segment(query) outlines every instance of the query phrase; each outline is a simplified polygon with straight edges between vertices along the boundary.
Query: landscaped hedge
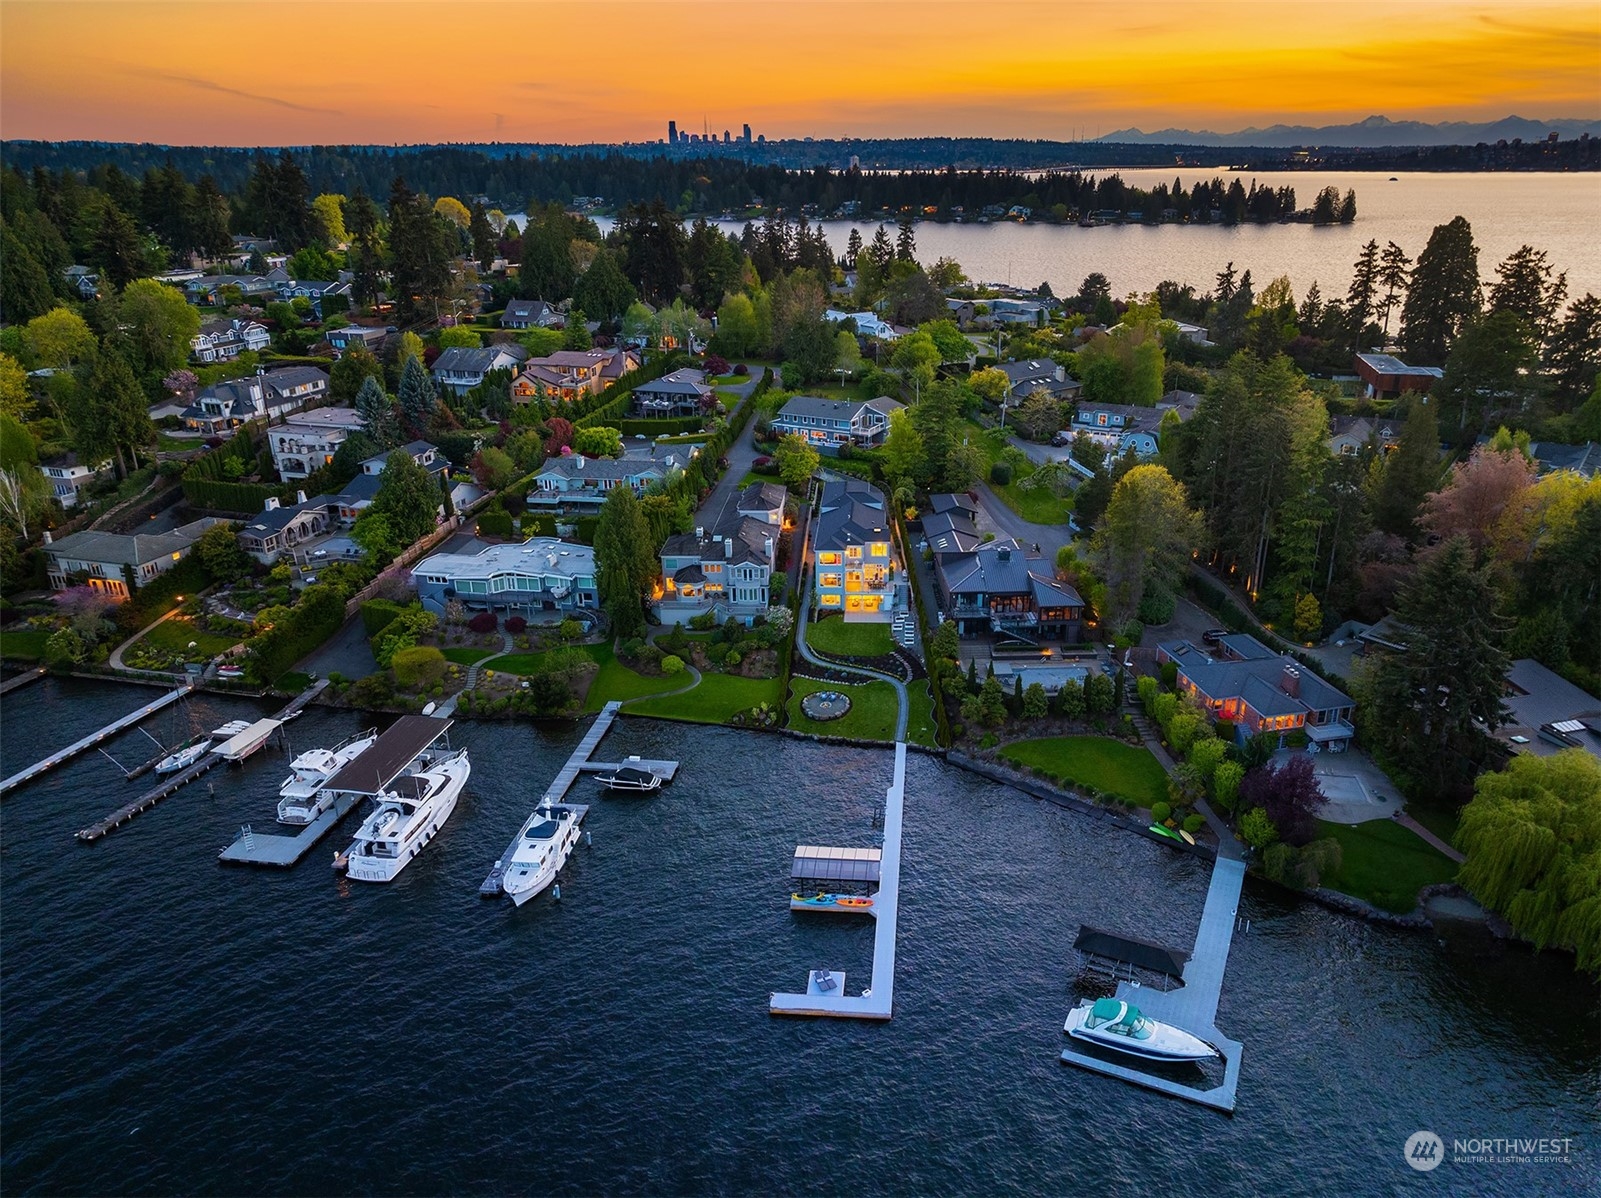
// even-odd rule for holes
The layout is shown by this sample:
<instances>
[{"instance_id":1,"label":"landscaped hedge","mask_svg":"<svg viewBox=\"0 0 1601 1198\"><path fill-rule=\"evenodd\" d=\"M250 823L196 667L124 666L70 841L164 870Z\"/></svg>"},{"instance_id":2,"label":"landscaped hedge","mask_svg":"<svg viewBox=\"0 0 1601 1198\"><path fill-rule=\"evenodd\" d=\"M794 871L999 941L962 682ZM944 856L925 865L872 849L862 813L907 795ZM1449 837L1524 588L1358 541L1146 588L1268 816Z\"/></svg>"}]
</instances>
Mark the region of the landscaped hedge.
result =
<instances>
[{"instance_id":1,"label":"landscaped hedge","mask_svg":"<svg viewBox=\"0 0 1601 1198\"><path fill-rule=\"evenodd\" d=\"M481 535L510 539L513 535L513 525L512 516L505 509L503 505L497 501L476 516L477 531Z\"/></svg>"},{"instance_id":2,"label":"landscaped hedge","mask_svg":"<svg viewBox=\"0 0 1601 1198\"><path fill-rule=\"evenodd\" d=\"M618 427L632 402L632 392L623 392L608 402L596 408L586 415L572 421L574 431L597 426Z\"/></svg>"},{"instance_id":3,"label":"landscaped hedge","mask_svg":"<svg viewBox=\"0 0 1601 1198\"><path fill-rule=\"evenodd\" d=\"M195 459L184 471L181 484L186 500L196 508L252 516L263 510L267 499L276 497L282 502L293 502L296 487L292 484L267 484L239 482L229 478L228 473L247 474L254 468L256 457L254 441L247 429L242 429L229 440L214 450Z\"/></svg>"},{"instance_id":4,"label":"landscaped hedge","mask_svg":"<svg viewBox=\"0 0 1601 1198\"><path fill-rule=\"evenodd\" d=\"M363 603L359 609L365 632L369 639L381 632L405 609L405 605L382 599L374 599Z\"/></svg>"},{"instance_id":5,"label":"landscaped hedge","mask_svg":"<svg viewBox=\"0 0 1601 1198\"><path fill-rule=\"evenodd\" d=\"M302 591L288 618L246 643L255 654L258 674L265 681L272 681L288 671L297 661L317 648L338 630L344 619L345 600L334 586L313 584Z\"/></svg>"},{"instance_id":6,"label":"landscaped hedge","mask_svg":"<svg viewBox=\"0 0 1601 1198\"><path fill-rule=\"evenodd\" d=\"M706 424L707 416L698 416L624 419L616 423L624 437L643 435L650 437L679 435L701 431Z\"/></svg>"}]
</instances>

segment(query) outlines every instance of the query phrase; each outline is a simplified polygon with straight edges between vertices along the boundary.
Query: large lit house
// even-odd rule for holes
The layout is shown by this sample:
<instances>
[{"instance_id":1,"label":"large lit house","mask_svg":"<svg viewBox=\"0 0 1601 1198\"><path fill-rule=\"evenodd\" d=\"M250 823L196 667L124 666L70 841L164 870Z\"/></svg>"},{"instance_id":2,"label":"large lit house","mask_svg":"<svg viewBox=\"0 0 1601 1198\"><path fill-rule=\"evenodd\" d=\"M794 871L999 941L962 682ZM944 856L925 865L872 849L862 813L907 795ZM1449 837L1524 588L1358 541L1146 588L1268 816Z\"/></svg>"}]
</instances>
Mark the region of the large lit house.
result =
<instances>
[{"instance_id":1,"label":"large lit house","mask_svg":"<svg viewBox=\"0 0 1601 1198\"><path fill-rule=\"evenodd\" d=\"M881 494L870 485L857 479L825 481L811 539L813 563L813 598L819 614L842 612L847 621L888 622L896 611L908 607L907 584L896 561L891 524Z\"/></svg>"},{"instance_id":2,"label":"large lit house","mask_svg":"<svg viewBox=\"0 0 1601 1198\"><path fill-rule=\"evenodd\" d=\"M119 601L127 599L131 593L181 561L208 529L224 521L205 517L165 533L128 535L84 529L53 542L47 530L42 547L46 556L48 577L53 590L64 590L77 585L86 585Z\"/></svg>"},{"instance_id":3,"label":"large lit house","mask_svg":"<svg viewBox=\"0 0 1601 1198\"><path fill-rule=\"evenodd\" d=\"M959 636L991 635L1036 643L1047 640L1078 644L1083 638L1084 601L1072 586L1057 580L1049 571L1031 565L1022 547L1010 539L1000 539L967 547L969 533L959 526L952 532L952 550L935 554L936 593L945 616L956 624Z\"/></svg>"},{"instance_id":4,"label":"large lit house","mask_svg":"<svg viewBox=\"0 0 1601 1198\"><path fill-rule=\"evenodd\" d=\"M1213 655L1187 641L1168 642L1158 646L1158 661L1176 665L1178 691L1200 703L1215 719L1233 722L1239 741L1259 733L1277 733L1282 744L1285 733L1300 730L1318 747L1334 753L1346 749L1355 733L1351 722L1355 701L1288 655L1277 654L1247 633L1222 637Z\"/></svg>"},{"instance_id":5,"label":"large lit house","mask_svg":"<svg viewBox=\"0 0 1601 1198\"><path fill-rule=\"evenodd\" d=\"M265 418L269 420L302 409L326 395L329 376L321 370L308 366L288 366L271 371L259 370L254 376L216 383L202 390L180 415L186 427L214 434L223 433L251 420Z\"/></svg>"},{"instance_id":6,"label":"large lit house","mask_svg":"<svg viewBox=\"0 0 1601 1198\"><path fill-rule=\"evenodd\" d=\"M686 623L691 617L713 610L723 618L733 616L748 624L768 608L770 579L775 566L780 526L752 517L736 517L717 529L698 527L692 532L668 537L661 550L663 592L656 606L662 623Z\"/></svg>"},{"instance_id":7,"label":"large lit house","mask_svg":"<svg viewBox=\"0 0 1601 1198\"><path fill-rule=\"evenodd\" d=\"M363 418L352 408L326 407L292 414L269 429L268 442L279 476L286 480L303 478L330 462L338 448L352 432L360 431L365 425Z\"/></svg>"},{"instance_id":8,"label":"large lit house","mask_svg":"<svg viewBox=\"0 0 1601 1198\"><path fill-rule=\"evenodd\" d=\"M771 430L778 435L799 434L820 452L836 455L843 444L868 449L881 445L888 431L890 413L905 406L885 395L866 401L846 401L807 396L795 396L786 402L771 422Z\"/></svg>"},{"instance_id":9,"label":"large lit house","mask_svg":"<svg viewBox=\"0 0 1601 1198\"><path fill-rule=\"evenodd\" d=\"M632 406L635 414L642 417L682 417L703 415L712 403L713 390L705 381L704 372L690 368L681 368L659 378L636 386L632 394Z\"/></svg>"},{"instance_id":10,"label":"large lit house","mask_svg":"<svg viewBox=\"0 0 1601 1198\"><path fill-rule=\"evenodd\" d=\"M482 384L489 373L498 370L517 371L528 358L528 352L517 344L497 344L481 348L455 347L447 348L436 358L432 368L432 375L439 385L459 395Z\"/></svg>"},{"instance_id":11,"label":"large lit house","mask_svg":"<svg viewBox=\"0 0 1601 1198\"><path fill-rule=\"evenodd\" d=\"M528 358L512 382L510 390L513 403L527 403L537 399L566 402L575 402L597 394L640 365L639 357L628 349L594 349L581 351L562 350L541 358Z\"/></svg>"},{"instance_id":12,"label":"large lit house","mask_svg":"<svg viewBox=\"0 0 1601 1198\"><path fill-rule=\"evenodd\" d=\"M454 598L470 610L503 610L529 618L544 613L564 613L597 606L594 549L550 537L535 537L521 544L484 545L474 551L434 554L413 566L410 575L424 609L441 613Z\"/></svg>"},{"instance_id":13,"label":"large lit house","mask_svg":"<svg viewBox=\"0 0 1601 1198\"><path fill-rule=\"evenodd\" d=\"M537 488L528 492L527 501L531 506L593 512L598 510L612 490L619 486L628 485L640 496L652 483L661 482L681 467L673 454L658 460L593 458L578 454L568 454L549 460L533 478Z\"/></svg>"},{"instance_id":14,"label":"large lit house","mask_svg":"<svg viewBox=\"0 0 1601 1198\"><path fill-rule=\"evenodd\" d=\"M39 470L51 485L55 497L65 509L71 509L78 501L78 491L109 470L109 458L92 467L80 461L76 453L69 452L40 463Z\"/></svg>"}]
</instances>

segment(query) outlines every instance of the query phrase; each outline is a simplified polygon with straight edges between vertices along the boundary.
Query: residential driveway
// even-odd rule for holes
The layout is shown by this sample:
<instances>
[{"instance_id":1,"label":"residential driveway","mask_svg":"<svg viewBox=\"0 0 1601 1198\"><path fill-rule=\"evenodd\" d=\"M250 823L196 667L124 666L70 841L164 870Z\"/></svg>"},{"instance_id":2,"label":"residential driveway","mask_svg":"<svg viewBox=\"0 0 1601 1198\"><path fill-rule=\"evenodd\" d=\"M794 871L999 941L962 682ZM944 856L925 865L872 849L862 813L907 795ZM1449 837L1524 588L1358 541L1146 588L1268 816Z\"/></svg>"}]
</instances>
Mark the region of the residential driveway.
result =
<instances>
[{"instance_id":1,"label":"residential driveway","mask_svg":"<svg viewBox=\"0 0 1601 1198\"><path fill-rule=\"evenodd\" d=\"M360 614L353 617L328 641L317 650L296 664L296 669L303 672L314 673L320 678L326 678L335 671L348 679L359 679L377 671L377 667Z\"/></svg>"},{"instance_id":2,"label":"residential driveway","mask_svg":"<svg viewBox=\"0 0 1601 1198\"><path fill-rule=\"evenodd\" d=\"M1066 523L1045 525L1031 523L1016 514L984 482L976 485L980 503L980 529L986 531L994 531L999 536L1012 537L1031 551L1034 544L1040 544L1040 554L1047 572L1054 572L1057 549L1073 540Z\"/></svg>"},{"instance_id":3,"label":"residential driveway","mask_svg":"<svg viewBox=\"0 0 1601 1198\"><path fill-rule=\"evenodd\" d=\"M1036 443L1013 435L1008 437L1008 443L1023 452L1034 464L1039 465L1049 462L1064 460L1070 455L1065 447L1054 447L1046 443Z\"/></svg>"},{"instance_id":4,"label":"residential driveway","mask_svg":"<svg viewBox=\"0 0 1601 1198\"><path fill-rule=\"evenodd\" d=\"M729 462L729 467L699 510L697 516L697 524L709 528L719 527L725 518L732 518L737 510L737 499L741 481L751 469L758 454L754 444L755 421L753 417L736 441L725 454ZM757 371L750 380L736 388L723 389L743 400L754 388L761 376Z\"/></svg>"}]
</instances>

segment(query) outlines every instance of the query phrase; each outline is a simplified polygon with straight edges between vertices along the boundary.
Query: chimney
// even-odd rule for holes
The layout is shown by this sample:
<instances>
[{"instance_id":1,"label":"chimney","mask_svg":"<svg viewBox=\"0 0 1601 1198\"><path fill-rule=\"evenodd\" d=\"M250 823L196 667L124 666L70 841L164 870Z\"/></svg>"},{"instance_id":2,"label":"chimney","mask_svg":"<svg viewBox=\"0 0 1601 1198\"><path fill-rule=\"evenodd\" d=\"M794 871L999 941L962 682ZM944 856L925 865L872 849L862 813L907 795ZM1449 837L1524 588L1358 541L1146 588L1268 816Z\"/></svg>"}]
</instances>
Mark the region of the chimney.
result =
<instances>
[{"instance_id":1,"label":"chimney","mask_svg":"<svg viewBox=\"0 0 1601 1198\"><path fill-rule=\"evenodd\" d=\"M704 526L696 526L695 533L697 541L705 541L705 531Z\"/></svg>"},{"instance_id":2,"label":"chimney","mask_svg":"<svg viewBox=\"0 0 1601 1198\"><path fill-rule=\"evenodd\" d=\"M582 471L585 466L585 457L580 454L575 456L576 469Z\"/></svg>"},{"instance_id":3,"label":"chimney","mask_svg":"<svg viewBox=\"0 0 1601 1198\"><path fill-rule=\"evenodd\" d=\"M1009 562L1011 558L1011 550L1009 546L1001 545L997 550L997 559L1001 562Z\"/></svg>"},{"instance_id":4,"label":"chimney","mask_svg":"<svg viewBox=\"0 0 1601 1198\"><path fill-rule=\"evenodd\" d=\"M305 493L303 490L296 490L296 501L297 505L304 505L307 501Z\"/></svg>"},{"instance_id":5,"label":"chimney","mask_svg":"<svg viewBox=\"0 0 1601 1198\"><path fill-rule=\"evenodd\" d=\"M268 497L265 501L264 510L268 511L277 510L280 506L279 498L275 497Z\"/></svg>"},{"instance_id":6,"label":"chimney","mask_svg":"<svg viewBox=\"0 0 1601 1198\"><path fill-rule=\"evenodd\" d=\"M1281 687L1284 692L1291 697L1300 699L1300 670L1294 666L1286 663L1281 678Z\"/></svg>"},{"instance_id":7,"label":"chimney","mask_svg":"<svg viewBox=\"0 0 1601 1198\"><path fill-rule=\"evenodd\" d=\"M53 538L49 529L44 529L42 535L42 543L47 546L53 544Z\"/></svg>"},{"instance_id":8,"label":"chimney","mask_svg":"<svg viewBox=\"0 0 1601 1198\"><path fill-rule=\"evenodd\" d=\"M772 561L774 557L774 542L771 536L765 537L765 550L768 560Z\"/></svg>"},{"instance_id":9,"label":"chimney","mask_svg":"<svg viewBox=\"0 0 1601 1198\"><path fill-rule=\"evenodd\" d=\"M724 536L725 560L732 560L733 554L733 538Z\"/></svg>"}]
</instances>

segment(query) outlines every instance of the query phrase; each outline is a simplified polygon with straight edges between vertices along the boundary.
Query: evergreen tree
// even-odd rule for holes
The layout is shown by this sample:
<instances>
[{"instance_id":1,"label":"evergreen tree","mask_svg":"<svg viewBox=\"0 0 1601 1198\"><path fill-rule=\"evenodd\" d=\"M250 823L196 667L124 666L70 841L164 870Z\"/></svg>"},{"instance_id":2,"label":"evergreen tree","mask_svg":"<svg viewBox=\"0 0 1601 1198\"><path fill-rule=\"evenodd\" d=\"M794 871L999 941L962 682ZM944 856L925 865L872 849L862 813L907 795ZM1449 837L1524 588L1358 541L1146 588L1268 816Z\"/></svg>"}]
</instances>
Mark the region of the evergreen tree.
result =
<instances>
[{"instance_id":1,"label":"evergreen tree","mask_svg":"<svg viewBox=\"0 0 1601 1198\"><path fill-rule=\"evenodd\" d=\"M1566 273L1554 273L1545 251L1523 245L1496 268L1497 280L1489 289L1487 312L1512 312L1522 317L1530 325L1542 344L1549 342L1556 332L1556 315L1567 295Z\"/></svg>"},{"instance_id":2,"label":"evergreen tree","mask_svg":"<svg viewBox=\"0 0 1601 1198\"><path fill-rule=\"evenodd\" d=\"M368 513L383 520L403 548L435 529L440 501L439 490L431 475L406 452L395 452L390 455L380 475L379 487Z\"/></svg>"},{"instance_id":3,"label":"evergreen tree","mask_svg":"<svg viewBox=\"0 0 1601 1198\"><path fill-rule=\"evenodd\" d=\"M1384 290L1384 298L1379 302L1378 309L1381 317L1384 337L1387 343L1390 318L1401 296L1405 292L1410 274L1411 259L1395 242L1389 241L1381 255L1377 277L1377 285Z\"/></svg>"},{"instance_id":4,"label":"evergreen tree","mask_svg":"<svg viewBox=\"0 0 1601 1198\"><path fill-rule=\"evenodd\" d=\"M615 231L616 240L623 248L625 273L650 303L661 306L678 297L686 276L687 239L680 218L658 198L647 204L633 204L625 207Z\"/></svg>"},{"instance_id":5,"label":"evergreen tree","mask_svg":"<svg viewBox=\"0 0 1601 1198\"><path fill-rule=\"evenodd\" d=\"M194 249L206 258L215 259L225 255L233 246L230 228L231 212L229 202L222 193L212 175L208 173L201 176L194 189L188 220Z\"/></svg>"},{"instance_id":6,"label":"evergreen tree","mask_svg":"<svg viewBox=\"0 0 1601 1198\"><path fill-rule=\"evenodd\" d=\"M473 247L473 254L481 270L486 272L490 270L496 256L497 239L482 202L475 199L471 205L468 231Z\"/></svg>"},{"instance_id":7,"label":"evergreen tree","mask_svg":"<svg viewBox=\"0 0 1601 1198\"><path fill-rule=\"evenodd\" d=\"M434 418L437 400L432 381L418 358L408 355L403 366L397 396L403 434L415 439L425 436Z\"/></svg>"},{"instance_id":8,"label":"evergreen tree","mask_svg":"<svg viewBox=\"0 0 1601 1198\"><path fill-rule=\"evenodd\" d=\"M117 353L105 352L98 358L88 386L88 401L96 411L93 417L98 435L104 436L117 460L121 476L137 465L137 451L155 439L155 429L149 418L146 398L127 362Z\"/></svg>"},{"instance_id":9,"label":"evergreen tree","mask_svg":"<svg viewBox=\"0 0 1601 1198\"><path fill-rule=\"evenodd\" d=\"M1521 314L1509 308L1485 313L1469 321L1452 347L1440 383L1434 388L1430 399L1438 402L1442 420L1451 423L1451 415L1459 432L1480 428L1498 412L1521 412L1527 409L1537 392L1538 340L1532 324Z\"/></svg>"},{"instance_id":10,"label":"evergreen tree","mask_svg":"<svg viewBox=\"0 0 1601 1198\"><path fill-rule=\"evenodd\" d=\"M1598 370L1601 366L1601 300L1589 292L1572 303L1567 315L1546 348L1545 362L1560 410L1568 410L1584 402L1596 386Z\"/></svg>"},{"instance_id":11,"label":"evergreen tree","mask_svg":"<svg viewBox=\"0 0 1601 1198\"><path fill-rule=\"evenodd\" d=\"M863 247L863 241L859 230L853 226L848 236L844 264L847 269L855 269Z\"/></svg>"},{"instance_id":12,"label":"evergreen tree","mask_svg":"<svg viewBox=\"0 0 1601 1198\"><path fill-rule=\"evenodd\" d=\"M368 375L363 378L354 400L354 408L366 423L365 432L382 450L399 444L401 440L399 423L396 418L394 402L384 390L376 377Z\"/></svg>"},{"instance_id":13,"label":"evergreen tree","mask_svg":"<svg viewBox=\"0 0 1601 1198\"><path fill-rule=\"evenodd\" d=\"M382 262L382 249L379 234L380 214L377 206L359 184L344 205L346 230L350 240L348 260L352 275L352 297L357 304L364 305L372 303L379 293Z\"/></svg>"},{"instance_id":14,"label":"evergreen tree","mask_svg":"<svg viewBox=\"0 0 1601 1198\"><path fill-rule=\"evenodd\" d=\"M1348 292L1345 309L1350 323L1350 345L1354 351L1362 346L1364 332L1373 317L1375 296L1379 282L1379 249L1376 240L1370 240L1364 247L1354 267L1353 279Z\"/></svg>"},{"instance_id":15,"label":"evergreen tree","mask_svg":"<svg viewBox=\"0 0 1601 1198\"><path fill-rule=\"evenodd\" d=\"M630 486L620 486L611 491L601 510L594 534L597 589L601 605L611 622L614 635L625 638L636 635L645 625L644 601L658 572L656 548L644 513Z\"/></svg>"},{"instance_id":16,"label":"evergreen tree","mask_svg":"<svg viewBox=\"0 0 1601 1198\"><path fill-rule=\"evenodd\" d=\"M0 317L9 323L19 324L47 313L56 303L49 277L30 252L7 226L0 238Z\"/></svg>"},{"instance_id":17,"label":"evergreen tree","mask_svg":"<svg viewBox=\"0 0 1601 1198\"><path fill-rule=\"evenodd\" d=\"M574 305L603 322L615 322L637 298L636 292L618 267L614 254L603 248L596 256L589 268L577 282L573 290Z\"/></svg>"},{"instance_id":18,"label":"evergreen tree","mask_svg":"<svg viewBox=\"0 0 1601 1198\"><path fill-rule=\"evenodd\" d=\"M898 261L915 262L916 245L913 220L909 217L903 217L900 222L896 242L895 256Z\"/></svg>"},{"instance_id":19,"label":"evergreen tree","mask_svg":"<svg viewBox=\"0 0 1601 1198\"><path fill-rule=\"evenodd\" d=\"M398 175L392 183L389 211L391 271L397 311L403 319L414 320L423 315L436 316L438 301L449 290L450 266L457 242L454 228L429 205L424 197L414 195Z\"/></svg>"},{"instance_id":20,"label":"evergreen tree","mask_svg":"<svg viewBox=\"0 0 1601 1198\"><path fill-rule=\"evenodd\" d=\"M1411 540L1417 536L1417 518L1424 499L1437 485L1441 472L1439 436L1435 407L1423 397L1417 396L1412 399L1397 447L1384 461L1382 479L1374 503L1374 525L1387 532Z\"/></svg>"},{"instance_id":21,"label":"evergreen tree","mask_svg":"<svg viewBox=\"0 0 1601 1198\"><path fill-rule=\"evenodd\" d=\"M104 279L119 290L145 274L144 254L137 231L128 216L115 204L106 207L92 247L93 260L100 268Z\"/></svg>"},{"instance_id":22,"label":"evergreen tree","mask_svg":"<svg viewBox=\"0 0 1601 1198\"><path fill-rule=\"evenodd\" d=\"M890 263L894 258L894 248L885 226L881 224L877 229L867 252L869 257L878 270L880 275L887 271Z\"/></svg>"},{"instance_id":23,"label":"evergreen tree","mask_svg":"<svg viewBox=\"0 0 1601 1198\"><path fill-rule=\"evenodd\" d=\"M1401 314L1401 341L1414 365L1443 363L1453 342L1468 320L1480 311L1480 284L1477 260L1478 254L1469 222L1459 215L1444 225L1436 226L1414 269Z\"/></svg>"}]
</instances>

